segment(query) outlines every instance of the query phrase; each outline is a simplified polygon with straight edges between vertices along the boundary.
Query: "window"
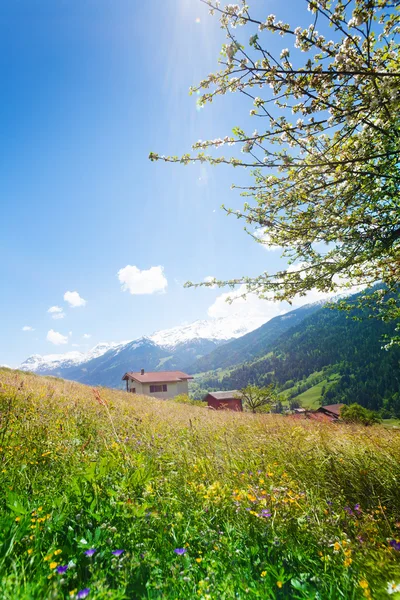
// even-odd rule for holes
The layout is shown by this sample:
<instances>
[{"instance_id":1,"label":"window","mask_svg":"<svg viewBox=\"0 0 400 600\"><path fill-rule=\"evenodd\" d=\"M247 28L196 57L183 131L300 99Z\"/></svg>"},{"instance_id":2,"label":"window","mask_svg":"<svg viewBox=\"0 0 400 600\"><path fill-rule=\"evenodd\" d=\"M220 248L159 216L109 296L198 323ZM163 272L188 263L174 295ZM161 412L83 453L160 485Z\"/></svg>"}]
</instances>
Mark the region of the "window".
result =
<instances>
[{"instance_id":1,"label":"window","mask_svg":"<svg viewBox=\"0 0 400 600\"><path fill-rule=\"evenodd\" d=\"M167 385L165 384L161 384L163 385L150 385L150 393L165 392L167 392Z\"/></svg>"},{"instance_id":2,"label":"window","mask_svg":"<svg viewBox=\"0 0 400 600\"><path fill-rule=\"evenodd\" d=\"M130 391L132 393L136 393L136 388L131 388Z\"/></svg>"}]
</instances>

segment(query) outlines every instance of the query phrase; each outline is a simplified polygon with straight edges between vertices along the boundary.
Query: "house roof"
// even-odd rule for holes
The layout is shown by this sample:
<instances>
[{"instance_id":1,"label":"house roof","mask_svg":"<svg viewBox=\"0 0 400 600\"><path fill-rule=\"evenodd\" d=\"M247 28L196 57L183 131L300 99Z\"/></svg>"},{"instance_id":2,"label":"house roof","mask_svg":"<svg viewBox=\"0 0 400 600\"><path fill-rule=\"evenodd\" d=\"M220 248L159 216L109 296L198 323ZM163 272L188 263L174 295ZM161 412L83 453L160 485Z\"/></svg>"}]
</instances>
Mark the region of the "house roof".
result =
<instances>
[{"instance_id":1,"label":"house roof","mask_svg":"<svg viewBox=\"0 0 400 600\"><path fill-rule=\"evenodd\" d=\"M320 412L327 412L333 414L337 416L340 416L340 412L341 408L345 405L343 403L339 403L337 404L322 406L317 410Z\"/></svg>"},{"instance_id":2,"label":"house roof","mask_svg":"<svg viewBox=\"0 0 400 600\"><path fill-rule=\"evenodd\" d=\"M229 391L211 392L206 396L210 396L213 398L217 400L221 400L240 399L241 395L239 391L235 390L234 390Z\"/></svg>"},{"instance_id":3,"label":"house roof","mask_svg":"<svg viewBox=\"0 0 400 600\"><path fill-rule=\"evenodd\" d=\"M144 372L144 375L140 372L128 372L123 376L123 380L131 379L136 381L140 383L169 383L183 381L193 379L193 377L183 372L179 371L160 371L156 372Z\"/></svg>"}]
</instances>

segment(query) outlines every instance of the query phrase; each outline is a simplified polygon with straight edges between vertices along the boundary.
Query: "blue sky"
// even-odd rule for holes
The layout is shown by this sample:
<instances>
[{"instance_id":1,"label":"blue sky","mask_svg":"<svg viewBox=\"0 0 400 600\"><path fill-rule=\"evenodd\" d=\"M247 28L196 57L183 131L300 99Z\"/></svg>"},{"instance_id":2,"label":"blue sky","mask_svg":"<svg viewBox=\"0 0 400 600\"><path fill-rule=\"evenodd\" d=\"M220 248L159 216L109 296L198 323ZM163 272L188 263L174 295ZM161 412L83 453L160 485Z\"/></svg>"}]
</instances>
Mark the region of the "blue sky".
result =
<instances>
[{"instance_id":1,"label":"blue sky","mask_svg":"<svg viewBox=\"0 0 400 600\"><path fill-rule=\"evenodd\" d=\"M200 0L171 0L147 2L124 0L3 0L0 9L0 58L2 74L0 180L2 226L0 240L0 364L17 365L31 353L45 354L76 349L84 350L98 342L129 339L208 316L224 316L229 310L219 289L182 289L185 280L202 281L207 275L223 279L275 269L280 262L279 253L267 251L243 232L241 222L224 214L219 205L242 207L241 197L230 190L230 183L248 181L249 174L225 167L180 166L149 162L149 151L170 154L186 153L196 140L227 136L234 125L247 126L250 106L241 99L230 95L198 111L195 98L188 96L188 88L217 67L217 57L225 36ZM118 273L129 265L141 271L161 266L164 270L151 271L163 293L134 294L122 289ZM286 18L298 2L252 2ZM136 283L133 270L121 271L133 292ZM260 311L259 303L250 302L239 310ZM66 292L77 292L78 296L65 296ZM278 37L277 48L284 46ZM50 330L63 337L49 335Z\"/></svg>"}]
</instances>

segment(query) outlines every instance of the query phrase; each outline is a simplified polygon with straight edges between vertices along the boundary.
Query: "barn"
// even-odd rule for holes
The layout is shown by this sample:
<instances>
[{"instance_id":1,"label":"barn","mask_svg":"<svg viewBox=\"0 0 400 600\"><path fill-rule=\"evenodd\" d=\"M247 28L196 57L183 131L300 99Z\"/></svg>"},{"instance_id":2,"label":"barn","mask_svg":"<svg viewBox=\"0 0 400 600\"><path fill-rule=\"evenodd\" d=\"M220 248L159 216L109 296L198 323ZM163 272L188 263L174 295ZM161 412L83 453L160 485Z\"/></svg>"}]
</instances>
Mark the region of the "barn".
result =
<instances>
[{"instance_id":1,"label":"barn","mask_svg":"<svg viewBox=\"0 0 400 600\"><path fill-rule=\"evenodd\" d=\"M230 391L210 392L205 396L204 401L207 402L209 408L217 410L222 410L243 411L242 400L240 396L240 392L236 390L232 390Z\"/></svg>"}]
</instances>

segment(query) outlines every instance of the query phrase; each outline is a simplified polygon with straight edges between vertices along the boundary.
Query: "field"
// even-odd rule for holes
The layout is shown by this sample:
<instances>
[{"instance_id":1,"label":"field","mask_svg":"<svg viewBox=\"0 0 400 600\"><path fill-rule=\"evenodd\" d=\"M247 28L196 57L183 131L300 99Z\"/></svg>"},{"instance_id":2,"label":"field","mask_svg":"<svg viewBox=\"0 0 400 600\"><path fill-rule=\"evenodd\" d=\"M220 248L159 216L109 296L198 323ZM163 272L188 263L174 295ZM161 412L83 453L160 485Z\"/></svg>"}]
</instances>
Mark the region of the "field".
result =
<instances>
[{"instance_id":1,"label":"field","mask_svg":"<svg viewBox=\"0 0 400 600\"><path fill-rule=\"evenodd\" d=\"M400 597L399 593L390 594L400 582L400 431L378 426L368 428L311 422L283 416L208 412L205 408L132 396L122 392L90 388L73 383L0 369L0 570L1 600L40 600L73 598L114 599L299 599L316 600Z\"/></svg>"}]
</instances>

